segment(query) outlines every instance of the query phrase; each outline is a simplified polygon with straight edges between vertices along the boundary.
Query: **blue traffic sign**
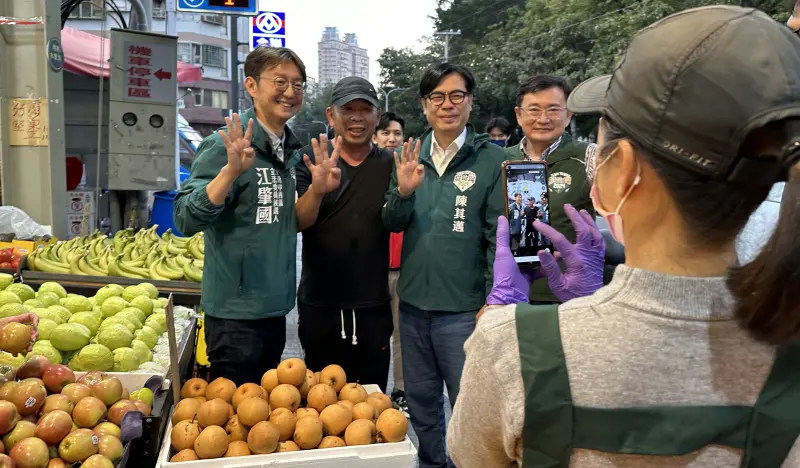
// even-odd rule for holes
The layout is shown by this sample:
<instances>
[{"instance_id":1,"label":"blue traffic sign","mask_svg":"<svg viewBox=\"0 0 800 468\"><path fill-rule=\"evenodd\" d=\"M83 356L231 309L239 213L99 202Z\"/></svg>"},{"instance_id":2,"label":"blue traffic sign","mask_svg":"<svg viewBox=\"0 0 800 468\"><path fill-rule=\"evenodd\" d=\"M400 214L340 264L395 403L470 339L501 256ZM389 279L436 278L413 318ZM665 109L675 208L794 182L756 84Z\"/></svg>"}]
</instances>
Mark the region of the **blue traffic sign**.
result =
<instances>
[{"instance_id":1,"label":"blue traffic sign","mask_svg":"<svg viewBox=\"0 0 800 468\"><path fill-rule=\"evenodd\" d=\"M258 10L257 6L258 0L178 0L178 11L201 13L209 13L227 15L234 15L253 16L257 14Z\"/></svg>"},{"instance_id":2,"label":"blue traffic sign","mask_svg":"<svg viewBox=\"0 0 800 468\"><path fill-rule=\"evenodd\" d=\"M286 20L285 13L279 12L267 12L259 11L258 14L251 19L250 38L250 42L251 50L262 46L269 47L286 47Z\"/></svg>"},{"instance_id":3,"label":"blue traffic sign","mask_svg":"<svg viewBox=\"0 0 800 468\"><path fill-rule=\"evenodd\" d=\"M54 72L58 72L62 71L64 63L64 52L60 40L57 38L51 38L47 44L47 56L49 65Z\"/></svg>"}]
</instances>

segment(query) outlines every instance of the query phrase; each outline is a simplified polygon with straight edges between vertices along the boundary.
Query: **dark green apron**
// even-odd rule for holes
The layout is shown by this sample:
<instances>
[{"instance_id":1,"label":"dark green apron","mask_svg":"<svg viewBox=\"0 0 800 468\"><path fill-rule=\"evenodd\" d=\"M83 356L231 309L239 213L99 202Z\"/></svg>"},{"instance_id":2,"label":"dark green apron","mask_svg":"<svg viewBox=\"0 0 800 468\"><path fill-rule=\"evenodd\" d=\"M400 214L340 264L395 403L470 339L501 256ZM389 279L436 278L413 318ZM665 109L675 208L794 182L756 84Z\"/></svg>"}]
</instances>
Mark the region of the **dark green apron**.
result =
<instances>
[{"instance_id":1,"label":"dark green apron","mask_svg":"<svg viewBox=\"0 0 800 468\"><path fill-rule=\"evenodd\" d=\"M608 453L665 456L686 455L708 445L720 445L745 450L741 468L778 468L787 457L800 432L800 345L796 343L778 350L772 370L754 406L656 406L633 408L592 408L575 406L572 399L560 332L557 306L535 306L520 303L515 312L525 399L525 417L523 431L523 463L525 468L568 468L572 449L586 449Z\"/></svg>"}]
</instances>

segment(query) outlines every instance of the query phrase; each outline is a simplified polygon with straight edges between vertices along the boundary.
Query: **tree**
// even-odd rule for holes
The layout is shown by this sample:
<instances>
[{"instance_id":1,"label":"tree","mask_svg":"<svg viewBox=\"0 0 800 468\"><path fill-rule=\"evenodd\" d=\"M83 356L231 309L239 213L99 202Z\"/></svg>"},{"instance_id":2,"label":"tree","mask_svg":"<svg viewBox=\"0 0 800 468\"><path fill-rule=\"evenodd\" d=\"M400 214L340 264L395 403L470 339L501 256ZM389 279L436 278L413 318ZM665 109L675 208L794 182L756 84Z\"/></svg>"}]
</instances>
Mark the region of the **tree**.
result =
<instances>
[{"instance_id":1,"label":"tree","mask_svg":"<svg viewBox=\"0 0 800 468\"><path fill-rule=\"evenodd\" d=\"M405 88L408 90L392 93L390 97L389 109L403 118L406 124L405 133L409 136L418 136L423 133L427 126L427 122L422 111L418 93L419 84L425 70L436 62L436 55L431 50L418 54L409 49L400 49L388 48L383 50L378 60L381 70L380 76L381 86L388 94L392 89Z\"/></svg>"},{"instance_id":2,"label":"tree","mask_svg":"<svg viewBox=\"0 0 800 468\"><path fill-rule=\"evenodd\" d=\"M474 74L478 85L475 94L471 121L480 131L492 116L502 115L514 121L515 92L520 82L534 74L551 74L563 76L573 85L593 76L610 73L621 58L631 38L639 30L672 13L694 7L719 3L740 4L743 0L439 0L434 23L439 29L460 29L462 34L450 40L450 61L467 66ZM393 84L417 82L424 64L433 64L440 55L429 48L422 54L388 49L381 55L382 81ZM749 5L762 9L778 21L785 22L791 12L795 0L748 0ZM587 135L595 123L589 123L580 133Z\"/></svg>"},{"instance_id":3,"label":"tree","mask_svg":"<svg viewBox=\"0 0 800 468\"><path fill-rule=\"evenodd\" d=\"M330 103L332 98L333 86L329 85L324 87L309 90L304 98L303 106L299 112L290 120L289 124L292 130L301 142L309 145L311 138L318 138L320 133L325 133L325 127L318 122L327 122L326 110Z\"/></svg>"}]
</instances>

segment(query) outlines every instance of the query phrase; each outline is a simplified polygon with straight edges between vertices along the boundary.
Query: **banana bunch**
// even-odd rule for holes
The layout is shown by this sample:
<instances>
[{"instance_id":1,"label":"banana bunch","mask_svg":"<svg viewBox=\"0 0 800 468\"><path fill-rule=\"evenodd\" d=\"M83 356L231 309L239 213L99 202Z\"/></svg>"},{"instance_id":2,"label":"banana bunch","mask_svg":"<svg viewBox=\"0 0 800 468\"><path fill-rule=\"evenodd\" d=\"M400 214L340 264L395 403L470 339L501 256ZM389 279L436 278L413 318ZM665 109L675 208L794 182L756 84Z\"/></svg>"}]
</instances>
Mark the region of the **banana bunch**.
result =
<instances>
[{"instance_id":1,"label":"banana bunch","mask_svg":"<svg viewBox=\"0 0 800 468\"><path fill-rule=\"evenodd\" d=\"M204 257L204 238L202 232L189 238L176 236L168 229L161 237L155 232L157 225L148 229L135 232L129 229L119 231L111 238L98 232L86 237L79 237L34 251L29 254L27 261L29 270L65 274L99 276L117 276L137 279L202 281L202 273Z\"/></svg>"}]
</instances>

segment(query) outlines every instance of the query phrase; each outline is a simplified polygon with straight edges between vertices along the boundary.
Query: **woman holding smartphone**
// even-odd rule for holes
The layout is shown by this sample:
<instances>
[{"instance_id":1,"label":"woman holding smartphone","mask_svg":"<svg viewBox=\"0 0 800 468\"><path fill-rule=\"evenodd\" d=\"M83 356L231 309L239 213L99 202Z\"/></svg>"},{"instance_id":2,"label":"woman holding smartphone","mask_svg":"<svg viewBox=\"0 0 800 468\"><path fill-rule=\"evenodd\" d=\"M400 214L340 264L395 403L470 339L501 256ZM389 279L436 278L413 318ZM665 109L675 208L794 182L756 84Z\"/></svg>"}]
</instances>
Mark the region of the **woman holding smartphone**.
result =
<instances>
[{"instance_id":1,"label":"woman holding smartphone","mask_svg":"<svg viewBox=\"0 0 800 468\"><path fill-rule=\"evenodd\" d=\"M612 76L594 78L575 89L568 103L572 112L602 111L604 116L591 177L593 205L604 216L615 239L625 245L626 259L608 286L601 288L603 242L591 218L566 207L579 238L575 245L565 245L564 237L538 222L535 227L551 238L567 266L565 273L553 269L548 255L539 252L552 289L564 300L581 297L556 307L527 305L525 279L509 256L504 222L498 229L495 287L474 333L465 346L467 357L459 396L448 431L449 454L458 467L643 467L800 467L800 293L800 154L800 38L758 10L729 6L715 6L683 11L640 31L632 40L625 57ZM761 252L747 265L737 262L735 239L776 182L787 181L776 230Z\"/></svg>"}]
</instances>

